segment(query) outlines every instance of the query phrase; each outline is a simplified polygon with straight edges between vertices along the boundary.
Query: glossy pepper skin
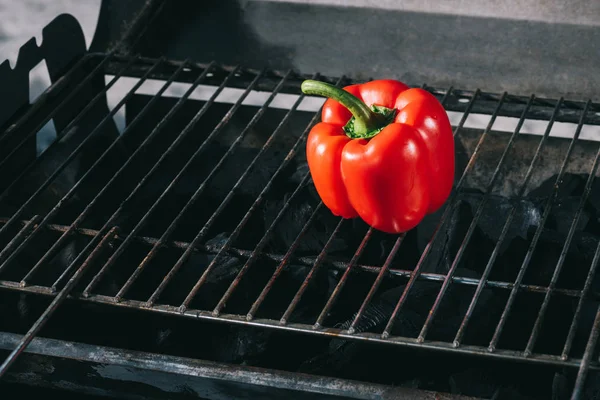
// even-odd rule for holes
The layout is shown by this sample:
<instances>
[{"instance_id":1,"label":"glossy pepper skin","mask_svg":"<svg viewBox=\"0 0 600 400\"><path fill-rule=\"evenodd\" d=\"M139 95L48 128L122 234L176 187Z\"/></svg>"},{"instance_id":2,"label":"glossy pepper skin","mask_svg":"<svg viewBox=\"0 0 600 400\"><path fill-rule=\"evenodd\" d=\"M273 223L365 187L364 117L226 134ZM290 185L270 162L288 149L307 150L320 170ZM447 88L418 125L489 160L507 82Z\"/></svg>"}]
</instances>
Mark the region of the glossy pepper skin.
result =
<instances>
[{"instance_id":1,"label":"glossy pepper skin","mask_svg":"<svg viewBox=\"0 0 600 400\"><path fill-rule=\"evenodd\" d=\"M328 97L322 109L321 121L312 128L307 139L306 152L309 169L316 189L323 202L335 215L347 218L360 217L373 228L388 233L395 234L411 230L427 215L439 209L451 194L454 178L454 140L451 126L444 108L433 95L423 89L411 88L396 80L379 80L348 86L343 89L322 82L307 80L301 85L304 93Z\"/></svg>"}]
</instances>

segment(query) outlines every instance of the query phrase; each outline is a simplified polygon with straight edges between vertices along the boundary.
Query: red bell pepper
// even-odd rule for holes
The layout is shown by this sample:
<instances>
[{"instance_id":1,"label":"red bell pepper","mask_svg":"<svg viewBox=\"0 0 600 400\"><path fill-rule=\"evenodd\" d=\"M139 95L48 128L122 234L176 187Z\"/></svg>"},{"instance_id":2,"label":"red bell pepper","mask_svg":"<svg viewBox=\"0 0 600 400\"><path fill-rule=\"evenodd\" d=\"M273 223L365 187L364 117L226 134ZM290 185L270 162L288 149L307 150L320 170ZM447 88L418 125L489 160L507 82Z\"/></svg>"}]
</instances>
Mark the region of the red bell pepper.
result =
<instances>
[{"instance_id":1,"label":"red bell pepper","mask_svg":"<svg viewBox=\"0 0 600 400\"><path fill-rule=\"evenodd\" d=\"M375 229L388 233L400 233L413 229L427 215L438 210L451 194L454 178L454 140L451 126L444 108L434 96L423 89L411 88L396 80L379 80L348 86L342 89L324 82L305 80L300 87L305 94L328 97L322 109L322 120L311 129L307 140L306 153L309 169L316 189L323 202L334 215L349 218L359 217Z\"/></svg>"}]
</instances>

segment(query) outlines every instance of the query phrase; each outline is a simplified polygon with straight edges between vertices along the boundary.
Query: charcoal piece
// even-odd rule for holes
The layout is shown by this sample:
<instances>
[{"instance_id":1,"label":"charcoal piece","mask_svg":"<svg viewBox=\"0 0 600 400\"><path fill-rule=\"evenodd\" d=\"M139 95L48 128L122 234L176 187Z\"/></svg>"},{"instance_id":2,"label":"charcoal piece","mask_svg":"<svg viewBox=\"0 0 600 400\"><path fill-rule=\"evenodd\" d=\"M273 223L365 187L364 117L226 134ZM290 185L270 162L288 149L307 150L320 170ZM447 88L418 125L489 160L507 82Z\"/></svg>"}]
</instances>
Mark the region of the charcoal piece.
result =
<instances>
[{"instance_id":1,"label":"charcoal piece","mask_svg":"<svg viewBox=\"0 0 600 400\"><path fill-rule=\"evenodd\" d=\"M206 282L216 284L225 281L229 281L233 280L240 270L242 265L240 259L225 253L218 258L211 272L208 276ZM213 247L218 250L223 247L229 239L229 235L223 232L212 239L206 242L206 246ZM208 265L215 259L216 255L212 255L196 253L193 262Z\"/></svg>"},{"instance_id":2,"label":"charcoal piece","mask_svg":"<svg viewBox=\"0 0 600 400\"><path fill-rule=\"evenodd\" d=\"M574 288L581 288L585 280L593 259L598 244L599 238L594 235L583 232L575 232L567 252L567 256L563 264L562 271L557 284L559 287ZM566 242L567 234L559 231L548 229L543 229L540 235L536 249L532 258L527 276L532 276L538 284L548 284L554 272L561 253ZM528 233L528 244L532 241L536 229L531 228ZM522 262L517 265L520 268Z\"/></svg>"},{"instance_id":3,"label":"charcoal piece","mask_svg":"<svg viewBox=\"0 0 600 400\"><path fill-rule=\"evenodd\" d=\"M565 173L558 185L557 196L560 199L572 196L580 196L582 193L587 179L587 175L579 174ZM526 197L533 198L542 198L550 196L555 190L555 186L558 175L556 174L542 182L537 188L531 190Z\"/></svg>"},{"instance_id":4,"label":"charcoal piece","mask_svg":"<svg viewBox=\"0 0 600 400\"><path fill-rule=\"evenodd\" d=\"M225 243L230 236L226 233L221 233L205 243L215 253L210 253L203 251L194 251L173 277L158 299L158 303L179 306L210 264L215 260L216 253ZM241 269L244 263L242 259L224 251L217 259L206 279L204 284L192 302L191 307L214 307L232 281ZM168 269L152 268L152 264L138 278L137 284L133 286L128 293L128 297L135 298L147 299L150 294L141 295L136 293L136 287L146 291L148 287L156 288L168 271L178 259L181 253L176 253L172 260L168 263ZM116 279L124 279L116 277Z\"/></svg>"},{"instance_id":5,"label":"charcoal piece","mask_svg":"<svg viewBox=\"0 0 600 400\"><path fill-rule=\"evenodd\" d=\"M244 147L238 147L228 157L220 170L210 184L210 191L218 198L224 198L255 158L258 154L260 149ZM262 154L250 172L241 184L238 190L242 194L247 195L253 198L257 197L271 179L275 172L280 166L283 159L281 155L274 154L270 149ZM205 157L214 160L210 161L205 159L203 163L210 172L226 152L228 148L224 146L212 145L210 151L205 151ZM280 185L273 185L276 190ZM293 165L287 169L293 168Z\"/></svg>"},{"instance_id":6,"label":"charcoal piece","mask_svg":"<svg viewBox=\"0 0 600 400\"><path fill-rule=\"evenodd\" d=\"M301 189L297 196L290 200L291 192L286 193L281 199L270 199L266 201L263 213L265 226L269 227L275 219L285 203L291 201L290 206L280 221L275 225L269 247L270 252L284 253L290 248L318 205L319 199L310 193L308 185ZM315 255L320 253L334 231L339 219L325 209L313 222L301 240L295 254L306 254ZM346 250L348 246L339 234L333 241L329 248L329 254Z\"/></svg>"},{"instance_id":7,"label":"charcoal piece","mask_svg":"<svg viewBox=\"0 0 600 400\"><path fill-rule=\"evenodd\" d=\"M313 324L317 318L330 296L337 283L340 272L322 265L314 274L290 318L290 322L299 323ZM281 272L271 289L263 304L259 310L259 315L263 315L270 318L280 318L288 307L299 289L312 269L312 265L310 266L294 264L288 264Z\"/></svg>"},{"instance_id":8,"label":"charcoal piece","mask_svg":"<svg viewBox=\"0 0 600 400\"><path fill-rule=\"evenodd\" d=\"M566 234L570 229L576 213L580 206L581 198L589 175L566 173L557 186L556 197L552 204L552 208L545 227L559 231ZM588 202L584 205L576 230L584 230L591 224L595 225L597 230L600 230L600 226L597 221L599 208L598 195L600 186L595 181L592 186L592 190L588 198ZM545 203L555 190L556 174L545 181L537 188L531 191L527 196L528 199L540 204Z\"/></svg>"},{"instance_id":9,"label":"charcoal piece","mask_svg":"<svg viewBox=\"0 0 600 400\"><path fill-rule=\"evenodd\" d=\"M291 175L289 179L291 183L295 183L296 185L300 184L306 175L310 173L310 170L307 162L302 162L297 164L295 170ZM312 186L314 190L314 185L312 185Z\"/></svg>"},{"instance_id":10,"label":"charcoal piece","mask_svg":"<svg viewBox=\"0 0 600 400\"><path fill-rule=\"evenodd\" d=\"M557 199L552 206L550 220L545 226L563 233L567 234L571 228L577 212L580 207L581 199L580 197L568 197L561 199ZM581 212L577 225L575 226L575 230L580 231L584 230L588 224L592 216L588 210L585 207Z\"/></svg>"},{"instance_id":11,"label":"charcoal piece","mask_svg":"<svg viewBox=\"0 0 600 400\"><path fill-rule=\"evenodd\" d=\"M540 223L543 212L543 200L537 199L526 199L518 201L512 200L501 196L489 195L477 224L478 227L486 237L492 241L494 245L498 242L504 227L506 221L513 207L515 208L513 219L499 250L500 254L504 253L512 240L516 237L526 238L528 230L532 227L537 227ZM470 204L473 215L480 206L486 195L472 192L466 192L459 195L460 199Z\"/></svg>"},{"instance_id":12,"label":"charcoal piece","mask_svg":"<svg viewBox=\"0 0 600 400\"><path fill-rule=\"evenodd\" d=\"M340 339L333 339L325 352L307 361L300 367L300 371L316 373L328 372L340 372L351 366L356 369L356 374L369 373L365 371L359 371L358 365L369 365L373 356L362 343ZM407 300L397 318L391 333L395 336L416 337L420 331L432 305L439 292L441 284L437 282L418 280L408 296ZM428 333L428 339L451 341L454 337L473 295L473 291L462 285L453 284L448 289ZM382 332L406 286L400 285L377 295L367 308L356 326L356 332ZM470 324L471 328L467 330L464 341L472 341L471 336L477 337L482 335L490 329L491 312L485 308L485 304L490 298L491 294L487 291L478 302L484 306L476 309L472 316ZM459 268L456 272L456 276L477 277L477 273ZM341 329L348 329L356 314L351 318L335 327Z\"/></svg>"},{"instance_id":13,"label":"charcoal piece","mask_svg":"<svg viewBox=\"0 0 600 400\"><path fill-rule=\"evenodd\" d=\"M468 205L465 201L458 200L455 205L443 227L444 231L439 233L429 252L422 269L423 272L440 273L446 273L455 258L458 249L465 236L473 217ZM431 240L439 224L439 220L445 211L445 207L434 214L428 215L417 227L417 232L418 236L417 241L420 252L422 253ZM475 242L479 239L477 232L471 240Z\"/></svg>"}]
</instances>

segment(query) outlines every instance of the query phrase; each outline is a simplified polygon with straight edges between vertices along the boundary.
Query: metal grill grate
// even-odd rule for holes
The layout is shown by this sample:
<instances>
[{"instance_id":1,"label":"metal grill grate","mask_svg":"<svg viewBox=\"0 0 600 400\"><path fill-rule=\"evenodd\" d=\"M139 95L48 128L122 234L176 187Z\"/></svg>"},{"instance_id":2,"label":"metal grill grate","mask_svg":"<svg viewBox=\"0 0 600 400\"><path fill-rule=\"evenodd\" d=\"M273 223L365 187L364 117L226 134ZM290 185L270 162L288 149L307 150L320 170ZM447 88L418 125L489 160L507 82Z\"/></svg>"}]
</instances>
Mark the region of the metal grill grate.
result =
<instances>
[{"instance_id":1,"label":"metal grill grate","mask_svg":"<svg viewBox=\"0 0 600 400\"><path fill-rule=\"evenodd\" d=\"M433 349L580 368L575 393L581 390L588 370L600 366L592 356L599 332L600 311L596 316L584 354L573 357L571 351L586 300L599 298L591 285L600 255L600 243L579 287L561 287L558 282L584 208L592 193L600 146L580 140L584 128L600 121L600 104L546 99L450 89L442 90L427 87L449 111L460 115L454 133L457 138L470 131L472 148L463 169L458 171L454 192L437 221L426 246L413 263L403 259L415 244L410 233L391 238L364 227L350 256L335 256L336 240L346 231L356 229L353 221L337 220L316 255L303 251L302 242L328 212L318 203L285 252L274 251L272 241L296 206L294 202L310 184L310 176L305 168L286 198L278 198L281 207L259 233L253 222L293 164L302 164L304 139L320 114L301 110L306 99L299 93L300 76L292 72L257 71L211 65L94 54L77 63L66 77L87 74L82 81L47 98L0 134L0 145L19 136L22 144L1 153L0 168L6 174L18 150L93 78L110 74L106 87L79 110L61 132L76 130L96 104L106 100L106 92L125 76L140 78L115 107L91 128L40 183L28 192L20 187L63 142L56 141L24 170L10 176L0 191L0 243L0 288L54 296L53 301L0 368L1 376L67 297L147 311L295 331L340 338ZM550 140L552 130L556 123L576 124L560 164L555 164L552 192L545 198L539 223L512 279L494 279L494 269L504 243L534 177L540 172L539 162ZM589 174L557 262L546 266L550 279L546 284L527 283L526 277L543 231L578 146L599 147L592 165L585 165ZM511 204L479 278L458 273L461 263L474 249L468 247L480 221L490 213L489 202L498 196L498 184L514 163L515 145L524 136L536 141L512 190ZM89 166L48 209L38 207L43 195L56 192L55 183L84 150L89 148L115 116L151 78L161 88L134 113L124 130L89 161ZM427 268L438 246L451 227L461 196L480 181L470 176L477 169L484 178L471 221L445 274ZM561 353L535 350L554 298L565 298L575 302L576 310L564 338ZM420 281L437 282L429 313L414 338L393 333L395 325ZM530 292L540 303L526 343L522 348L503 347L502 339L518 296ZM506 299L488 343L470 344L464 337L487 289L502 292ZM448 292L454 287L475 289L451 339L430 338L439 310L447 303ZM407 283L393 304L393 312L380 332L367 332L359 328L380 290L393 278ZM318 303L317 317L309 321L296 316L303 299L323 270L338 270L332 292ZM260 119L270 119L276 100L286 96L298 96L250 157L240 158L237 152L248 143ZM371 277L366 290L359 294L348 326L333 325L329 318L356 273ZM218 298L205 302L206 308L194 305L225 257L241 259L241 267L229 278ZM286 305L277 309L264 306L285 272L297 265L309 267ZM255 191L244 210L232 206L248 181L261 173L268 153L281 148L280 162L271 169L260 191ZM190 278L184 275L190 289L176 303L168 293L195 254L213 254L206 268ZM236 114L249 107L253 111L244 127L235 127L224 153L214 156L212 144L220 139ZM184 93L177 95L164 116L155 108L167 90L176 82L190 83ZM259 291L240 300L235 296L254 270L266 271ZM363 262L365 251L382 239L392 241L381 265ZM165 206L183 180L197 173L195 184L175 211ZM236 215L228 237L216 244L210 242L225 216ZM499 118L517 118L513 132L498 135L494 128ZM542 136L522 135L522 129L532 120L546 124ZM465 128L467 120L475 115L488 115L489 121L484 129ZM205 89L209 94L191 114L184 110L194 94ZM488 140L501 138L502 146L492 159L483 153ZM239 173L232 182L222 182L221 170L235 162ZM151 201L142 200L145 188L160 179L163 185ZM206 199L216 181L227 187L216 203ZM69 245L78 248L73 257L61 265L57 261ZM248 106L244 103L255 94L267 93L261 106ZM223 97L225 89L242 89L231 105ZM297 131L290 127L296 115L310 116L297 120L309 123ZM143 120L155 114L157 122L148 132ZM153 221L162 213L170 214L159 229ZM218 107L220 117L211 125L207 121ZM174 128L173 120L180 126L183 114L190 114L183 127ZM341 85L350 83L344 78L328 81ZM161 270L160 278L143 280ZM124 277L122 263L131 266ZM119 282L109 290L104 282ZM202 208L204 216L191 219ZM197 170L204 160L204 171Z\"/></svg>"}]
</instances>

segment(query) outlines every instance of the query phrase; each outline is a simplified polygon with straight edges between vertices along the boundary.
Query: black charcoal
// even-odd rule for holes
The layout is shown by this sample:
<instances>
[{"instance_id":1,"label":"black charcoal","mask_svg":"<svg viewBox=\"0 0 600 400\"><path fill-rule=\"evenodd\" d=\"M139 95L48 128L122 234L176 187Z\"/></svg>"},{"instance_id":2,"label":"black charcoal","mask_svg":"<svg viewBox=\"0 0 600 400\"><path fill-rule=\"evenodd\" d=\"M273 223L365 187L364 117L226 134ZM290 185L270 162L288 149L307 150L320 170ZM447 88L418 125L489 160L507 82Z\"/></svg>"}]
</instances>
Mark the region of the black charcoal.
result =
<instances>
[{"instance_id":1,"label":"black charcoal","mask_svg":"<svg viewBox=\"0 0 600 400\"><path fill-rule=\"evenodd\" d=\"M422 272L441 273L446 273L450 267L473 218L473 216L468 204L462 200L458 200L454 205L450 215L445 224L440 228L444 231L439 233L433 244L422 268ZM439 224L439 219L445 211L441 210L434 214L425 218L424 223L417 226L418 236L418 245L421 252L426 248ZM474 242L481 239L477 232L471 240Z\"/></svg>"},{"instance_id":2,"label":"black charcoal","mask_svg":"<svg viewBox=\"0 0 600 400\"><path fill-rule=\"evenodd\" d=\"M397 316L391 333L395 336L416 337L420 331L441 286L440 282L418 280L412 289L402 309ZM473 294L473 290L461 285L453 284L449 288L433 322L430 326L428 338L434 340L452 341ZM365 344L341 339L332 339L326 351L303 364L300 370L309 372L322 371L337 371L351 365L356 368L362 361L356 358L363 357L362 350ZM390 318L398 300L404 291L405 285L400 285L382 293L376 297L366 309L356 326L356 332L374 332L381 333ZM485 309L485 304L490 298L490 293L486 290L479 302L484 306L474 313L470 323L472 327L471 332L476 331L478 336L489 329L490 312L481 312ZM467 277L477 277L474 272L458 268L455 275ZM351 318L335 326L344 330L349 328L356 314ZM467 332L465 339L470 338Z\"/></svg>"},{"instance_id":3,"label":"black charcoal","mask_svg":"<svg viewBox=\"0 0 600 400\"><path fill-rule=\"evenodd\" d=\"M289 208L274 228L271 241L269 246L271 251L278 253L285 253L293 243L315 210L319 201L314 195L310 193L309 186L305 186L295 197L290 200L291 193L286 193L282 199L270 199L266 202L263 212L265 226L269 227L275 219L286 202L291 201ZM308 254L313 255L317 254L322 250L334 231L339 219L322 207L321 212L318 217L314 219L308 230L301 240L297 250L297 254ZM329 248L330 254L342 251L347 249L347 243L338 236L334 238Z\"/></svg>"},{"instance_id":4,"label":"black charcoal","mask_svg":"<svg viewBox=\"0 0 600 400\"><path fill-rule=\"evenodd\" d=\"M491 240L495 245L498 241L504 228L505 222L514 207L514 216L499 250L501 255L508 248L513 238L517 237L526 238L528 230L539 225L543 211L543 201L538 199L531 200L527 199L519 200L512 200L502 196L490 195L487 200L477 224L485 236ZM481 193L466 192L459 195L459 199L468 202L474 215L484 199L485 195Z\"/></svg>"}]
</instances>

